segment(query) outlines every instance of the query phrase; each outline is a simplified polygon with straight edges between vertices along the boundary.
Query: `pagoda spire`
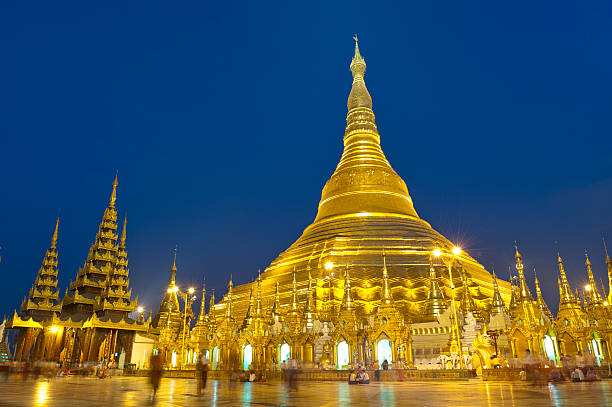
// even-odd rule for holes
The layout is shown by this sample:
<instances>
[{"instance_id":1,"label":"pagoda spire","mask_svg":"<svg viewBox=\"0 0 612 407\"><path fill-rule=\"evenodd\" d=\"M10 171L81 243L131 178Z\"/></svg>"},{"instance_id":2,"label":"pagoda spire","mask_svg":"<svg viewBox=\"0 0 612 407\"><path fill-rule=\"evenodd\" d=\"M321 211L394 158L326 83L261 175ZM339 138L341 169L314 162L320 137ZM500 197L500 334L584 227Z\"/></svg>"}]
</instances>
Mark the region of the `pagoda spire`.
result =
<instances>
[{"instance_id":1,"label":"pagoda spire","mask_svg":"<svg viewBox=\"0 0 612 407\"><path fill-rule=\"evenodd\" d=\"M205 324L206 320L206 287L205 280L204 280L202 288L202 297L199 315L198 316L197 325Z\"/></svg>"},{"instance_id":2,"label":"pagoda spire","mask_svg":"<svg viewBox=\"0 0 612 407\"><path fill-rule=\"evenodd\" d=\"M491 314L494 315L505 313L505 304L500 293L495 271L493 271L493 281L494 291L490 311Z\"/></svg>"},{"instance_id":3,"label":"pagoda spire","mask_svg":"<svg viewBox=\"0 0 612 407\"><path fill-rule=\"evenodd\" d=\"M518 273L519 283L519 300L526 300L533 301L533 297L526 282L526 279L524 274L524 270L522 262L522 257L518 250L518 246L515 241L515 250L516 268Z\"/></svg>"},{"instance_id":4,"label":"pagoda spire","mask_svg":"<svg viewBox=\"0 0 612 407\"><path fill-rule=\"evenodd\" d=\"M510 265L508 268L510 279L509 277L511 288L511 297L509 305L509 310L511 313L517 308L519 299L518 289L515 283L515 278L513 274Z\"/></svg>"},{"instance_id":5,"label":"pagoda spire","mask_svg":"<svg viewBox=\"0 0 612 407\"><path fill-rule=\"evenodd\" d=\"M214 288L211 293L211 296L209 306L208 323L208 327L211 332L215 332L217 322L216 318L215 305L215 299Z\"/></svg>"},{"instance_id":6,"label":"pagoda spire","mask_svg":"<svg viewBox=\"0 0 612 407\"><path fill-rule=\"evenodd\" d=\"M173 288L176 284L176 275L177 271L176 260L178 248L177 244L174 250L173 263L171 267L171 280L170 284Z\"/></svg>"},{"instance_id":7,"label":"pagoda spire","mask_svg":"<svg viewBox=\"0 0 612 407\"><path fill-rule=\"evenodd\" d=\"M242 328L243 329L247 328L247 327L252 325L253 319L252 311L253 305L253 289L251 285L249 300L248 305L248 306L243 323Z\"/></svg>"},{"instance_id":8,"label":"pagoda spire","mask_svg":"<svg viewBox=\"0 0 612 407\"><path fill-rule=\"evenodd\" d=\"M257 292L256 309L255 314L257 318L261 318L262 316L262 300L261 295L262 291L261 282L261 277L260 270L258 270L257 285Z\"/></svg>"},{"instance_id":9,"label":"pagoda spire","mask_svg":"<svg viewBox=\"0 0 612 407\"><path fill-rule=\"evenodd\" d=\"M602 238L604 246L606 257L606 263L609 282L608 289L608 298L607 300L609 304L612 304L612 260L609 255L605 239L606 238Z\"/></svg>"},{"instance_id":10,"label":"pagoda spire","mask_svg":"<svg viewBox=\"0 0 612 407\"><path fill-rule=\"evenodd\" d=\"M230 275L230 279L228 285L227 303L226 308L227 306L225 317L227 321L229 321L233 318L232 315L233 292L233 286L232 275Z\"/></svg>"},{"instance_id":11,"label":"pagoda spire","mask_svg":"<svg viewBox=\"0 0 612 407\"><path fill-rule=\"evenodd\" d=\"M361 54L356 35L355 38L355 52L350 64L353 80L347 103L348 109L344 139L344 148L341 159L335 171L323 189L315 223L319 220L333 216L360 213L370 217L374 213L389 213L418 218L405 183L392 168L382 150L372 105L372 99L365 83L366 62ZM368 200L363 200L362 193L368 193Z\"/></svg>"},{"instance_id":12,"label":"pagoda spire","mask_svg":"<svg viewBox=\"0 0 612 407\"><path fill-rule=\"evenodd\" d=\"M107 314L110 313L116 315L120 313L125 317L136 309L137 305L137 300L131 301L131 291L129 288L129 274L126 243L127 225L127 214L124 218L123 227L120 241L117 247L116 254L115 263L111 272L107 280L106 289L101 295L95 307L95 309Z\"/></svg>"},{"instance_id":13,"label":"pagoda spire","mask_svg":"<svg viewBox=\"0 0 612 407\"><path fill-rule=\"evenodd\" d=\"M439 286L438 278L435 269L432 254L429 257L429 283L428 304L426 310L426 318L430 319L434 319L438 317L448 308L442 291Z\"/></svg>"},{"instance_id":14,"label":"pagoda spire","mask_svg":"<svg viewBox=\"0 0 612 407\"><path fill-rule=\"evenodd\" d=\"M344 292L341 306L341 310L353 310L353 303L351 295L351 282L349 272L349 268L347 264L344 279Z\"/></svg>"},{"instance_id":15,"label":"pagoda spire","mask_svg":"<svg viewBox=\"0 0 612 407\"><path fill-rule=\"evenodd\" d=\"M313 287L313 279L311 274L309 270L308 277L308 284L306 304L304 310L304 317L306 325L309 328L313 326L314 321L316 317L316 293ZM314 280L314 281L316 285L316 280Z\"/></svg>"},{"instance_id":16,"label":"pagoda spire","mask_svg":"<svg viewBox=\"0 0 612 407\"><path fill-rule=\"evenodd\" d=\"M56 223L54 231L52 236L51 245L50 247L53 249L56 249L58 237L59 224L60 220L59 215L56 219Z\"/></svg>"},{"instance_id":17,"label":"pagoda spire","mask_svg":"<svg viewBox=\"0 0 612 407\"><path fill-rule=\"evenodd\" d=\"M297 290L296 275L296 270L294 266L293 271L292 291L291 304L291 313L297 313L299 307L298 302Z\"/></svg>"},{"instance_id":18,"label":"pagoda spire","mask_svg":"<svg viewBox=\"0 0 612 407\"><path fill-rule=\"evenodd\" d=\"M279 281L276 281L275 287L274 302L271 311L271 318L273 322L271 323L273 323L280 320L281 311L280 306Z\"/></svg>"},{"instance_id":19,"label":"pagoda spire","mask_svg":"<svg viewBox=\"0 0 612 407\"><path fill-rule=\"evenodd\" d=\"M566 273L564 269L563 262L561 258L559 252L557 261L559 269L559 280L560 302L560 307L564 305L569 305L576 302L576 298L575 298L570 285L567 279Z\"/></svg>"},{"instance_id":20,"label":"pagoda spire","mask_svg":"<svg viewBox=\"0 0 612 407\"><path fill-rule=\"evenodd\" d=\"M536 272L534 267L534 278L536 289L536 301L541 311L552 321L553 317L552 313L547 305L544 301L539 282Z\"/></svg>"},{"instance_id":21,"label":"pagoda spire","mask_svg":"<svg viewBox=\"0 0 612 407\"><path fill-rule=\"evenodd\" d=\"M70 283L69 288L70 293L67 293L63 300L63 309L69 313L76 313L90 315L95 311L103 311L109 309L102 297L103 292L108 294L107 285L113 281L108 277L113 274L115 265L117 261L118 243L117 227L116 192L118 183L116 175L114 180L109 205L105 210L94 242L90 248L85 264L79 270L75 281ZM121 305L122 309L115 309L123 313L131 312L127 309L133 304L128 301L128 305ZM124 296L125 292L119 295Z\"/></svg>"},{"instance_id":22,"label":"pagoda spire","mask_svg":"<svg viewBox=\"0 0 612 407\"><path fill-rule=\"evenodd\" d=\"M388 274L386 263L386 257L384 253L384 248L383 250L383 282L381 303L384 305L389 305L393 303L393 299L391 291L389 287Z\"/></svg>"},{"instance_id":23,"label":"pagoda spire","mask_svg":"<svg viewBox=\"0 0 612 407\"><path fill-rule=\"evenodd\" d=\"M481 319L481 314L476 306L473 298L470 291L469 287L470 281L466 275L465 270L462 266L461 269L461 277L463 289L462 299L461 304L461 309L465 316L469 311L477 319Z\"/></svg>"},{"instance_id":24,"label":"pagoda spire","mask_svg":"<svg viewBox=\"0 0 612 407\"><path fill-rule=\"evenodd\" d=\"M593 306L597 307L602 305L603 303L602 297L597 287L592 270L592 265L588 256L587 250L585 250L585 255L586 259L585 264L587 270L589 285L587 288L589 300L589 306Z\"/></svg>"},{"instance_id":25,"label":"pagoda spire","mask_svg":"<svg viewBox=\"0 0 612 407\"><path fill-rule=\"evenodd\" d=\"M37 276L27 298L23 302L21 306L21 312L26 316L50 317L57 313L61 312L62 304L58 304L59 296L57 289L58 279L57 281L58 270L57 266L58 262L57 244L59 225L59 216L56 220L55 228L52 235L50 247L46 252L41 265L37 273Z\"/></svg>"},{"instance_id":26,"label":"pagoda spire","mask_svg":"<svg viewBox=\"0 0 612 407\"><path fill-rule=\"evenodd\" d=\"M110 207L114 207L116 202L116 191L118 184L118 171L113 182L113 186L110 198L109 205Z\"/></svg>"}]
</instances>

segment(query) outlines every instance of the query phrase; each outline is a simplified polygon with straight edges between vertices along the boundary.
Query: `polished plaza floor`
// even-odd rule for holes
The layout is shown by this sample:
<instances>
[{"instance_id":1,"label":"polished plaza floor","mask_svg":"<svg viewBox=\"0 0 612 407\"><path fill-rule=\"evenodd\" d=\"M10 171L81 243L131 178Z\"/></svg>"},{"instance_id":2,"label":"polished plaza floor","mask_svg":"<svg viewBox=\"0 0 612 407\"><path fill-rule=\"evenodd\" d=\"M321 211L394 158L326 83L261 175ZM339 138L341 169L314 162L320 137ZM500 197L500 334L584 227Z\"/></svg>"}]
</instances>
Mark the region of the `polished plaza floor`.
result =
<instances>
[{"instance_id":1,"label":"polished plaza floor","mask_svg":"<svg viewBox=\"0 0 612 407\"><path fill-rule=\"evenodd\" d=\"M289 392L283 383L246 383L210 382L204 397L194 395L196 389L194 380L165 378L162 382L155 406L349 406L548 406L612 406L612 381L592 383L567 383L540 387L521 383L485 382L478 380L458 382L420 382L388 383L350 386L346 383L326 382L300 382L298 390ZM145 378L120 378L100 379L71 377L48 380L11 380L0 382L0 406L136 406L151 405L149 384Z\"/></svg>"}]
</instances>

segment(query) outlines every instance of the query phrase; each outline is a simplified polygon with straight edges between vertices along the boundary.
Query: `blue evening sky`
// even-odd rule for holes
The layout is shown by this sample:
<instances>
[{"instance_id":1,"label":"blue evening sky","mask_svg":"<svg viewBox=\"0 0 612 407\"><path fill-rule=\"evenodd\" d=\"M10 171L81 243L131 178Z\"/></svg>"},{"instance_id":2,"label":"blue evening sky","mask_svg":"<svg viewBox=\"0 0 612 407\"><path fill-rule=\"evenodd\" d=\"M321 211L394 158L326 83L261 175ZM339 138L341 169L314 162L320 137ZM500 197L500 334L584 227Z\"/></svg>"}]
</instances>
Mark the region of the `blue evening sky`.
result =
<instances>
[{"instance_id":1,"label":"blue evening sky","mask_svg":"<svg viewBox=\"0 0 612 407\"><path fill-rule=\"evenodd\" d=\"M118 207L121 217L128 211L128 247L132 286L145 308L156 310L168 280L172 248L178 243L179 285L200 285L205 274L208 286L222 295L231 272L238 284L248 281L294 241L314 218L321 190L340 158L351 74L348 67L353 51L352 35L358 32L384 152L406 182L420 216L504 278L513 259L513 240L518 240L530 279L536 266L550 307L557 308L555 252L560 249L574 288L585 284L584 251L588 247L597 277L607 280L601 238L608 233L611 247L612 161L612 39L611 10L608 2L381 2L178 2L49 2L4 0L0 5L0 218L1 274L6 293L0 298L0 313L11 314L27 293L49 243L56 215L61 210L59 257L61 295L85 259L108 201L115 170L119 171Z\"/></svg>"}]
</instances>

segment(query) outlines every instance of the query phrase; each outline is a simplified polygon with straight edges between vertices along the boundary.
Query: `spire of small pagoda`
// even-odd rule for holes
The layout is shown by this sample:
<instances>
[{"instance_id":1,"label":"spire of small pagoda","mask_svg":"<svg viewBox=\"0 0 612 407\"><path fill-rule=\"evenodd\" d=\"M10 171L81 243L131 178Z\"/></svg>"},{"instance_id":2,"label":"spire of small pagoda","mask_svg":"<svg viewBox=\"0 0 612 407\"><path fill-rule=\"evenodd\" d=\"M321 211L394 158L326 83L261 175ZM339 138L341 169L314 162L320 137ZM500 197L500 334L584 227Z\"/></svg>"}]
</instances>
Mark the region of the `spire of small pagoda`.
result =
<instances>
[{"instance_id":1,"label":"spire of small pagoda","mask_svg":"<svg viewBox=\"0 0 612 407\"><path fill-rule=\"evenodd\" d=\"M605 238L602 238L604 246L606 257L606 261L608 277L609 281L608 290L608 303L612 305L612 260L609 255Z\"/></svg>"},{"instance_id":2,"label":"spire of small pagoda","mask_svg":"<svg viewBox=\"0 0 612 407\"><path fill-rule=\"evenodd\" d=\"M344 282L344 292L343 296L340 310L353 310L353 301L351 295L351 282L349 272L349 268L347 264L345 271Z\"/></svg>"},{"instance_id":3,"label":"spire of small pagoda","mask_svg":"<svg viewBox=\"0 0 612 407\"><path fill-rule=\"evenodd\" d=\"M540 285L535 269L534 270L534 274L536 290L536 301L541 311L552 321L553 317L552 313L547 305L544 300L543 297L541 290Z\"/></svg>"},{"instance_id":4,"label":"spire of small pagoda","mask_svg":"<svg viewBox=\"0 0 612 407\"><path fill-rule=\"evenodd\" d=\"M174 250L174 254L173 263L171 267L171 280L170 284L172 287L176 286L176 275L177 271L176 260L178 248L178 245L177 245Z\"/></svg>"},{"instance_id":5,"label":"spire of small pagoda","mask_svg":"<svg viewBox=\"0 0 612 407\"><path fill-rule=\"evenodd\" d=\"M118 184L118 171L113 182L113 186L110 198L109 205L110 207L114 207L116 202L116 191Z\"/></svg>"},{"instance_id":6,"label":"spire of small pagoda","mask_svg":"<svg viewBox=\"0 0 612 407\"><path fill-rule=\"evenodd\" d=\"M279 283L277 280L275 286L274 302L271 309L271 322L273 323L279 321L281 317L280 297L279 290Z\"/></svg>"},{"instance_id":7,"label":"spire of small pagoda","mask_svg":"<svg viewBox=\"0 0 612 407\"><path fill-rule=\"evenodd\" d=\"M448 308L442 291L439 286L439 282L433 261L433 256L429 255L429 289L426 309L425 312L425 317L428 319L436 319Z\"/></svg>"},{"instance_id":8,"label":"spire of small pagoda","mask_svg":"<svg viewBox=\"0 0 612 407\"><path fill-rule=\"evenodd\" d=\"M313 288L313 280L316 286L316 280L313 279L311 274L309 270L308 277L308 285L306 303L304 310L304 317L306 325L309 328L313 326L313 323L316 318L315 290Z\"/></svg>"},{"instance_id":9,"label":"spire of small pagoda","mask_svg":"<svg viewBox=\"0 0 612 407\"><path fill-rule=\"evenodd\" d=\"M226 310L225 317L226 321L229 321L233 319L232 313L233 293L233 284L232 277L230 274L230 279L228 285L228 289L226 306Z\"/></svg>"},{"instance_id":10,"label":"spire of small pagoda","mask_svg":"<svg viewBox=\"0 0 612 407\"><path fill-rule=\"evenodd\" d=\"M262 306L262 302L261 293L262 295L261 277L260 270L258 270L257 285L257 295L256 304L255 315L257 318L261 318L263 314Z\"/></svg>"},{"instance_id":11,"label":"spire of small pagoda","mask_svg":"<svg viewBox=\"0 0 612 407\"><path fill-rule=\"evenodd\" d=\"M593 306L595 307L602 306L603 302L602 296L600 294L595 281L590 260L588 256L588 253L585 249L585 255L586 259L585 264L587 271L589 284L587 287L588 294L589 306Z\"/></svg>"},{"instance_id":12,"label":"spire of small pagoda","mask_svg":"<svg viewBox=\"0 0 612 407\"><path fill-rule=\"evenodd\" d=\"M205 279L202 286L202 296L199 314L197 319L196 326L201 325L206 323L206 288Z\"/></svg>"},{"instance_id":13,"label":"spire of small pagoda","mask_svg":"<svg viewBox=\"0 0 612 407\"><path fill-rule=\"evenodd\" d=\"M57 217L54 231L52 235L50 247L46 252L41 265L37 273L37 276L27 298L21 305L21 312L28 316L41 316L48 317L61 311L61 304L58 304L59 296L57 289L58 279L57 281L58 270L57 266L58 262L57 244L59 224L59 217Z\"/></svg>"},{"instance_id":14,"label":"spire of small pagoda","mask_svg":"<svg viewBox=\"0 0 612 407\"><path fill-rule=\"evenodd\" d=\"M217 324L215 306L215 298L214 289L212 289L210 301L209 306L209 312L207 320L208 320L208 327L211 332L215 332Z\"/></svg>"},{"instance_id":15,"label":"spire of small pagoda","mask_svg":"<svg viewBox=\"0 0 612 407\"><path fill-rule=\"evenodd\" d=\"M495 271L493 271L493 281L494 291L490 311L491 314L494 315L500 314L505 312L505 304L500 293Z\"/></svg>"},{"instance_id":16,"label":"spire of small pagoda","mask_svg":"<svg viewBox=\"0 0 612 407\"><path fill-rule=\"evenodd\" d=\"M524 273L524 268L522 262L522 257L518 250L518 246L515 241L515 251L516 267L518 274L519 283L518 292L520 301L526 300L533 301L533 297L527 284L526 279Z\"/></svg>"},{"instance_id":17,"label":"spire of small pagoda","mask_svg":"<svg viewBox=\"0 0 612 407\"><path fill-rule=\"evenodd\" d=\"M299 308L297 291L296 272L295 266L293 269L292 291L290 310L290 313L294 314L297 313Z\"/></svg>"},{"instance_id":18,"label":"spire of small pagoda","mask_svg":"<svg viewBox=\"0 0 612 407\"><path fill-rule=\"evenodd\" d=\"M508 308L511 313L517 308L519 299L518 289L515 283L515 278L511 270L511 269L510 265L508 269L510 277L509 280L511 287L511 297L510 302Z\"/></svg>"},{"instance_id":19,"label":"spire of small pagoda","mask_svg":"<svg viewBox=\"0 0 612 407\"><path fill-rule=\"evenodd\" d=\"M461 309L465 316L469 311L477 319L481 319L482 316L480 310L476 307L475 302L471 294L469 287L470 281L467 276L463 267L461 267L461 277L463 289L461 304Z\"/></svg>"},{"instance_id":20,"label":"spire of small pagoda","mask_svg":"<svg viewBox=\"0 0 612 407\"><path fill-rule=\"evenodd\" d=\"M252 325L253 319L252 311L253 307L253 287L251 286L249 299L248 306L243 322L242 329L244 329Z\"/></svg>"},{"instance_id":21,"label":"spire of small pagoda","mask_svg":"<svg viewBox=\"0 0 612 407\"><path fill-rule=\"evenodd\" d=\"M104 306L104 298L101 298L102 293L107 291L107 285L111 280L107 278L112 274L117 258L118 244L117 226L116 193L118 183L116 174L113 184L109 205L105 210L94 242L90 248L87 258L83 267L78 270L76 280L69 285L69 291L63 299L63 309L69 313L77 312L90 314Z\"/></svg>"},{"instance_id":22,"label":"spire of small pagoda","mask_svg":"<svg viewBox=\"0 0 612 407\"><path fill-rule=\"evenodd\" d=\"M385 305L389 305L393 303L393 299L391 291L389 287L388 274L386 263L386 257L384 253L384 248L383 251L383 282L382 289L381 304Z\"/></svg>"},{"instance_id":23,"label":"spire of small pagoda","mask_svg":"<svg viewBox=\"0 0 612 407\"><path fill-rule=\"evenodd\" d=\"M115 315L122 313L124 317L135 310L137 306L137 300L131 301L131 291L129 288L129 274L126 243L127 225L127 214L124 219L121 237L116 253L115 263L111 273L108 278L105 291L102 293L94 308L97 311L101 311L105 313L111 312Z\"/></svg>"},{"instance_id":24,"label":"spire of small pagoda","mask_svg":"<svg viewBox=\"0 0 612 407\"><path fill-rule=\"evenodd\" d=\"M560 307L564 305L572 304L576 302L576 298L575 298L570 285L567 279L566 272L565 273L563 262L559 253L557 261L559 269L559 280L560 302Z\"/></svg>"}]
</instances>

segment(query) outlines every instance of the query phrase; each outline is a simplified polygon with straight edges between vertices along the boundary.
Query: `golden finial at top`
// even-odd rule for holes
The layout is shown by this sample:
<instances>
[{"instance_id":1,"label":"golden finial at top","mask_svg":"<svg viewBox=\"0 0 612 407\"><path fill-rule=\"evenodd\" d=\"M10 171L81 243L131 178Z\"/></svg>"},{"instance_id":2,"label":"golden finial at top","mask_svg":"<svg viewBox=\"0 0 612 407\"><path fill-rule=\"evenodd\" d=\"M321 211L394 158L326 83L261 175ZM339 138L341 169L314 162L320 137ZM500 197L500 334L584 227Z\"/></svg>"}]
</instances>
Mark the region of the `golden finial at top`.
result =
<instances>
[{"instance_id":1,"label":"golden finial at top","mask_svg":"<svg viewBox=\"0 0 612 407\"><path fill-rule=\"evenodd\" d=\"M115 178L113 182L113 187L110 199L110 206L113 207L115 206L116 198L116 189L118 185L118 170L115 177Z\"/></svg>"},{"instance_id":2,"label":"golden finial at top","mask_svg":"<svg viewBox=\"0 0 612 407\"><path fill-rule=\"evenodd\" d=\"M353 76L353 82L351 91L348 99L347 106L349 111L352 109L362 107L372 108L372 100L364 81L364 75L366 68L366 63L363 57L361 56L359 48L357 34L353 38L355 41L355 52L350 64L350 69Z\"/></svg>"},{"instance_id":3,"label":"golden finial at top","mask_svg":"<svg viewBox=\"0 0 612 407\"><path fill-rule=\"evenodd\" d=\"M126 241L127 222L127 212L124 217L123 230L122 228L121 243L123 245L125 245Z\"/></svg>"},{"instance_id":4,"label":"golden finial at top","mask_svg":"<svg viewBox=\"0 0 612 407\"><path fill-rule=\"evenodd\" d=\"M56 224L52 238L51 246L52 248L56 248L58 236L58 232L59 222L60 221L59 216L58 216L56 220Z\"/></svg>"}]
</instances>

